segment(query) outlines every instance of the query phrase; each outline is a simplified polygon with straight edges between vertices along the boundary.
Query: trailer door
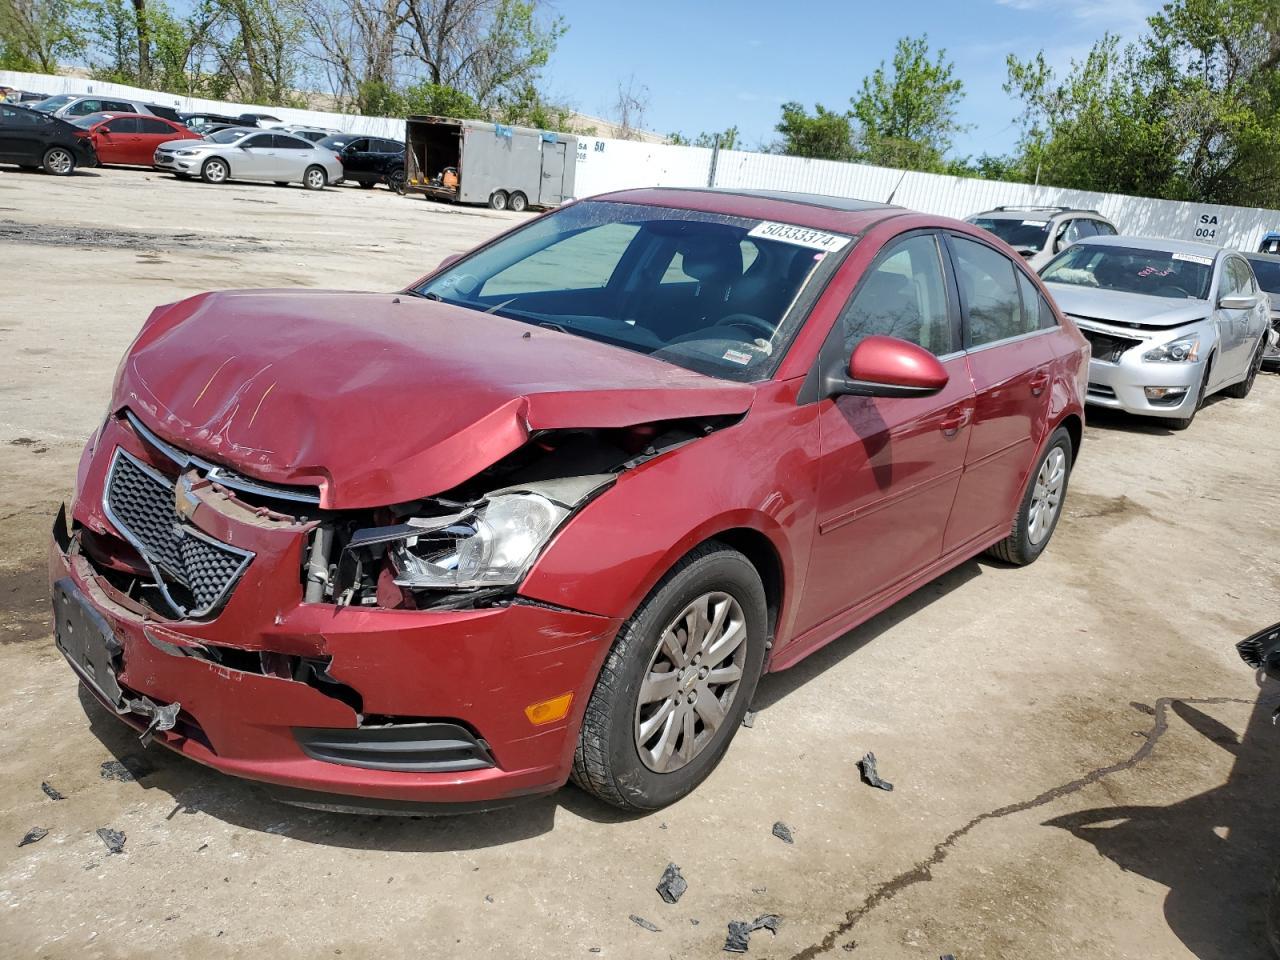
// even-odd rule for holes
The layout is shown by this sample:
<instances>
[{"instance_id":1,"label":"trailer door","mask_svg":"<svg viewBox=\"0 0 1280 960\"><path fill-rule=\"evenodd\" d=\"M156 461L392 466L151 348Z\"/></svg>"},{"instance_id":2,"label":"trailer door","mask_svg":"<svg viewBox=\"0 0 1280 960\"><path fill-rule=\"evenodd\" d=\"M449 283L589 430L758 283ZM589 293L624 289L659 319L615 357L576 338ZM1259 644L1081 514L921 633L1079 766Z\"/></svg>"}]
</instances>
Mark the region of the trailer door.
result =
<instances>
[{"instance_id":1,"label":"trailer door","mask_svg":"<svg viewBox=\"0 0 1280 960\"><path fill-rule=\"evenodd\" d=\"M543 206L554 206L562 203L566 153L566 144L562 142L544 142L542 143L541 160L541 177L538 202Z\"/></svg>"}]
</instances>

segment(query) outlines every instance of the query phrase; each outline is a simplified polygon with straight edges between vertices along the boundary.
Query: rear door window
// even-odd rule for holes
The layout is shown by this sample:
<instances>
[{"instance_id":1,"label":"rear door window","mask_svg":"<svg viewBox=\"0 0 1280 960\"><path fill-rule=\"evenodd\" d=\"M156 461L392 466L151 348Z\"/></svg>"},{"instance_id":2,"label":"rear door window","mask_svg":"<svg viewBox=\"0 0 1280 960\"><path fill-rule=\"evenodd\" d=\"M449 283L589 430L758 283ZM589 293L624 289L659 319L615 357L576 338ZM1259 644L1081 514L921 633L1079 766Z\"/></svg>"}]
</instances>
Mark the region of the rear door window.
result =
<instances>
[{"instance_id":1,"label":"rear door window","mask_svg":"<svg viewBox=\"0 0 1280 960\"><path fill-rule=\"evenodd\" d=\"M301 150L308 149L308 144L295 137L286 135L273 135L273 144L276 148Z\"/></svg>"},{"instance_id":2,"label":"rear door window","mask_svg":"<svg viewBox=\"0 0 1280 960\"><path fill-rule=\"evenodd\" d=\"M992 248L968 238L952 235L948 241L951 251L965 319L966 347L976 347L1015 337L1039 328L1038 310L1033 324L1024 310L1016 276L1018 272L1012 261Z\"/></svg>"},{"instance_id":3,"label":"rear door window","mask_svg":"<svg viewBox=\"0 0 1280 960\"><path fill-rule=\"evenodd\" d=\"M139 132L144 134L153 135L174 134L172 127L160 119L144 118L140 118L136 121L140 129Z\"/></svg>"},{"instance_id":4,"label":"rear door window","mask_svg":"<svg viewBox=\"0 0 1280 960\"><path fill-rule=\"evenodd\" d=\"M117 118L108 122L103 129L114 136L126 134L135 134L139 132L139 121L135 118Z\"/></svg>"},{"instance_id":5,"label":"rear door window","mask_svg":"<svg viewBox=\"0 0 1280 960\"><path fill-rule=\"evenodd\" d=\"M273 136L269 134L258 134L250 137L241 144L246 148L267 149L274 147Z\"/></svg>"},{"instance_id":6,"label":"rear door window","mask_svg":"<svg viewBox=\"0 0 1280 960\"><path fill-rule=\"evenodd\" d=\"M103 111L105 109L102 105L102 101L95 99L86 99L74 103L67 111L68 115L77 116L86 116L90 114Z\"/></svg>"}]
</instances>

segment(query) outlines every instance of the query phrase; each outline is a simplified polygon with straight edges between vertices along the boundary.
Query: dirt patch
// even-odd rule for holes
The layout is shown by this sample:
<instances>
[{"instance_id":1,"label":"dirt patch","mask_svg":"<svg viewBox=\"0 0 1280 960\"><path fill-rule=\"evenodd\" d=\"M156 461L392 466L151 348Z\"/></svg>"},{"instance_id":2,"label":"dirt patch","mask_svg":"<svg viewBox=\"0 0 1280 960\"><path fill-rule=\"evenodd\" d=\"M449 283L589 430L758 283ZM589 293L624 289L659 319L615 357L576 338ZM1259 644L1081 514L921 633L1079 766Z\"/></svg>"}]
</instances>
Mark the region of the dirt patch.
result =
<instances>
[{"instance_id":1,"label":"dirt patch","mask_svg":"<svg viewBox=\"0 0 1280 960\"><path fill-rule=\"evenodd\" d=\"M1154 517L1150 510L1125 495L1110 496L1084 493L1073 489L1067 502L1066 516L1075 521L1083 520L1109 518L1124 520Z\"/></svg>"},{"instance_id":2,"label":"dirt patch","mask_svg":"<svg viewBox=\"0 0 1280 960\"><path fill-rule=\"evenodd\" d=\"M221 237L191 233L164 234L156 232L124 230L91 226L30 224L0 219L0 241L15 243L48 245L62 247L169 250L209 250L231 252L257 252L274 250L277 245L254 237Z\"/></svg>"},{"instance_id":3,"label":"dirt patch","mask_svg":"<svg viewBox=\"0 0 1280 960\"><path fill-rule=\"evenodd\" d=\"M46 569L40 565L27 568L0 569L0 644L14 644L43 639L49 634L48 582Z\"/></svg>"}]
</instances>

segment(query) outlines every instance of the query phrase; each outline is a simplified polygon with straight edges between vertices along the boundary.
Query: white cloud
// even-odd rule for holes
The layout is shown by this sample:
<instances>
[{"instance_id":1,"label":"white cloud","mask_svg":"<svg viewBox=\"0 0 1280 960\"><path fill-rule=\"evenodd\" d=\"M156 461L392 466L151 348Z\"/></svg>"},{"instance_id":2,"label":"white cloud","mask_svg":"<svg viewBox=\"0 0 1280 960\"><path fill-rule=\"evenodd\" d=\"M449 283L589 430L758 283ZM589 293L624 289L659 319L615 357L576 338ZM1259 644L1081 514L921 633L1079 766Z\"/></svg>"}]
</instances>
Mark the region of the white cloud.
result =
<instances>
[{"instance_id":1,"label":"white cloud","mask_svg":"<svg viewBox=\"0 0 1280 960\"><path fill-rule=\"evenodd\" d=\"M1043 11L1064 14L1099 32L1108 31L1125 36L1132 36L1145 28L1148 17L1156 13L1162 5L1160 0L1068 0L1064 3L1060 0L995 0L997 5L1020 11Z\"/></svg>"}]
</instances>

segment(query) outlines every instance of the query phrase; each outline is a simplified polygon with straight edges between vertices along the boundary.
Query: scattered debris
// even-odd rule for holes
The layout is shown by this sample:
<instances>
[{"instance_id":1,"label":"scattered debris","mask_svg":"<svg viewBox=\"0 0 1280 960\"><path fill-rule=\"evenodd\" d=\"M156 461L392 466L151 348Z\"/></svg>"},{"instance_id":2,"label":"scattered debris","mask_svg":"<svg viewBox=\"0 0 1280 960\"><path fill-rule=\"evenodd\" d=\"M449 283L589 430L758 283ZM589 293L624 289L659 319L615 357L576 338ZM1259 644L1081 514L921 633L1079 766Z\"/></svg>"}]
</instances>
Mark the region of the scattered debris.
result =
<instances>
[{"instance_id":1,"label":"scattered debris","mask_svg":"<svg viewBox=\"0 0 1280 960\"><path fill-rule=\"evenodd\" d=\"M882 779L879 775L877 769L877 761L874 753L868 751L858 763L863 781L870 786L890 792L894 789L893 784Z\"/></svg>"},{"instance_id":2,"label":"scattered debris","mask_svg":"<svg viewBox=\"0 0 1280 960\"><path fill-rule=\"evenodd\" d=\"M780 821L774 823L772 830L773 835L787 844L794 844L794 840L792 832L788 825Z\"/></svg>"},{"instance_id":3,"label":"scattered debris","mask_svg":"<svg viewBox=\"0 0 1280 960\"><path fill-rule=\"evenodd\" d=\"M1154 716L1156 711L1153 707L1145 703L1135 701L1131 701L1130 706L1137 711L1149 716Z\"/></svg>"},{"instance_id":4,"label":"scattered debris","mask_svg":"<svg viewBox=\"0 0 1280 960\"><path fill-rule=\"evenodd\" d=\"M939 960L957 960L953 954L947 954L940 957Z\"/></svg>"},{"instance_id":5,"label":"scattered debris","mask_svg":"<svg viewBox=\"0 0 1280 960\"><path fill-rule=\"evenodd\" d=\"M126 841L126 836L124 832L104 827L97 830L97 834L108 848L110 853L115 854L123 853L124 845Z\"/></svg>"},{"instance_id":6,"label":"scattered debris","mask_svg":"<svg viewBox=\"0 0 1280 960\"><path fill-rule=\"evenodd\" d=\"M747 728L752 728L754 725L756 713L748 709L744 714L741 725Z\"/></svg>"},{"instance_id":7,"label":"scattered debris","mask_svg":"<svg viewBox=\"0 0 1280 960\"><path fill-rule=\"evenodd\" d=\"M135 782L139 778L151 772L152 768L144 761L135 757L127 756L119 760L113 760L102 762L100 769L100 777L105 780L116 780L122 782Z\"/></svg>"},{"instance_id":8,"label":"scattered debris","mask_svg":"<svg viewBox=\"0 0 1280 960\"><path fill-rule=\"evenodd\" d=\"M700 920L695 918L690 918L690 924L694 926L700 925Z\"/></svg>"},{"instance_id":9,"label":"scattered debris","mask_svg":"<svg viewBox=\"0 0 1280 960\"><path fill-rule=\"evenodd\" d=\"M41 789L49 799L56 801L66 799L65 795L52 786L47 782L41 781Z\"/></svg>"},{"instance_id":10,"label":"scattered debris","mask_svg":"<svg viewBox=\"0 0 1280 960\"><path fill-rule=\"evenodd\" d=\"M728 927L729 932L723 948L723 952L747 953L751 933L757 930L766 929L772 934L776 935L783 919L775 914L763 914L750 923L735 921L729 922Z\"/></svg>"},{"instance_id":11,"label":"scattered debris","mask_svg":"<svg viewBox=\"0 0 1280 960\"><path fill-rule=\"evenodd\" d=\"M751 888L753 893L759 895L764 895L767 891L767 886L760 886Z\"/></svg>"},{"instance_id":12,"label":"scattered debris","mask_svg":"<svg viewBox=\"0 0 1280 960\"><path fill-rule=\"evenodd\" d=\"M659 825L659 829L664 830L668 830L668 825L665 821L661 821Z\"/></svg>"},{"instance_id":13,"label":"scattered debris","mask_svg":"<svg viewBox=\"0 0 1280 960\"><path fill-rule=\"evenodd\" d=\"M673 863L668 863L656 888L663 900L669 904L675 904L686 891L688 886L687 882L682 876L679 867Z\"/></svg>"},{"instance_id":14,"label":"scattered debris","mask_svg":"<svg viewBox=\"0 0 1280 960\"><path fill-rule=\"evenodd\" d=\"M660 928L649 921L632 913L629 918L636 925L651 932L660 932Z\"/></svg>"},{"instance_id":15,"label":"scattered debris","mask_svg":"<svg viewBox=\"0 0 1280 960\"><path fill-rule=\"evenodd\" d=\"M494 903L495 901L492 895L486 894L484 898L487 903Z\"/></svg>"},{"instance_id":16,"label":"scattered debris","mask_svg":"<svg viewBox=\"0 0 1280 960\"><path fill-rule=\"evenodd\" d=\"M599 954L603 952L601 947L595 946L590 948L589 947L589 952L595 954Z\"/></svg>"},{"instance_id":17,"label":"scattered debris","mask_svg":"<svg viewBox=\"0 0 1280 960\"><path fill-rule=\"evenodd\" d=\"M38 827L33 827L26 833L18 843L18 847L21 847L38 842L46 836L49 832L48 828Z\"/></svg>"}]
</instances>

